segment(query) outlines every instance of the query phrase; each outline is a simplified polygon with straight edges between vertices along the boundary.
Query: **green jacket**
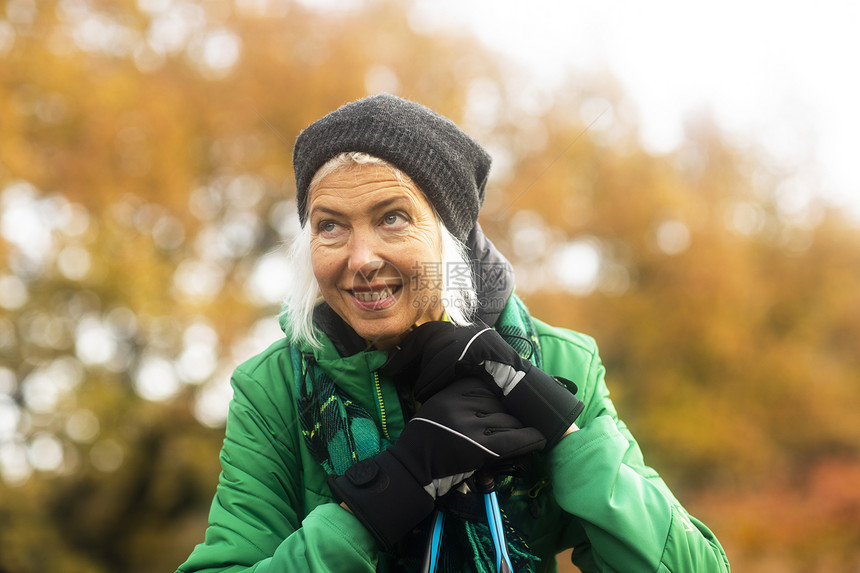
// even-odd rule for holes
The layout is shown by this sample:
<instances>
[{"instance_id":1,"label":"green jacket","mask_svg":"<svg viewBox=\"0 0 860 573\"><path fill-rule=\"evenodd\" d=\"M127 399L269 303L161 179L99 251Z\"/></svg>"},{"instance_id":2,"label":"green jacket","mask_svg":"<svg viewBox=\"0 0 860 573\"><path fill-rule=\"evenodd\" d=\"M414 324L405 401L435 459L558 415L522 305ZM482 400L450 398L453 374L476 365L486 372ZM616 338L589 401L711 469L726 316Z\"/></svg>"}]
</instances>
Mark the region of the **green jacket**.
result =
<instances>
[{"instance_id":1,"label":"green jacket","mask_svg":"<svg viewBox=\"0 0 860 573\"><path fill-rule=\"evenodd\" d=\"M554 554L573 547L572 561L584 572L600 571L641 572L720 572L730 570L724 552L711 531L684 510L655 471L644 464L640 449L611 404L596 346L591 338L534 320L546 372L577 382L579 398L587 405L577 421L582 430L567 435L547 456L546 487L515 493L508 511L510 519L524 532L533 553L541 557L543 571L556 571ZM376 571L379 552L374 539L354 516L335 503L322 468L306 449L299 427L288 341L282 339L239 367L232 378L234 396L230 406L221 458L222 472L211 510L204 543L197 546L178 573L211 572ZM315 353L318 363L351 396L375 417L383 433L396 439L405 424L395 386L376 372L387 358L383 351L368 351L342 357L327 338L324 347Z\"/></svg>"}]
</instances>

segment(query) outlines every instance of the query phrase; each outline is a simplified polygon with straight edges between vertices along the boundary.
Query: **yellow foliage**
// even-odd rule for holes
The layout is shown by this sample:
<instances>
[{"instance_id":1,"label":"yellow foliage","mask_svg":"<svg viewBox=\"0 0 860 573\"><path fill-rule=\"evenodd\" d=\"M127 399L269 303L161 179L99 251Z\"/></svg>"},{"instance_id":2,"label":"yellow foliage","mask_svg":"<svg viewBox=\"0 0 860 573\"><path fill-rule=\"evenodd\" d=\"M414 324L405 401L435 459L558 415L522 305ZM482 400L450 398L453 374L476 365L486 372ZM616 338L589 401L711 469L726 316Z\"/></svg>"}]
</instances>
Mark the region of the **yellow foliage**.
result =
<instances>
[{"instance_id":1,"label":"yellow foliage","mask_svg":"<svg viewBox=\"0 0 860 573\"><path fill-rule=\"evenodd\" d=\"M852 490L860 457L860 352L860 231L824 205L814 204L806 221L788 220L780 212L779 182L790 174L769 171L761 158L730 143L708 121L691 122L683 149L660 157L647 154L637 142L635 118L624 116L624 95L610 78L573 78L551 95L536 93L527 74L511 68L468 36L412 29L407 4L374 0L348 11L323 14L296 2L275 3L284 13L260 16L245 3L207 1L184 4L185 31L157 32L155 3L38 1L31 22L13 21L11 42L0 64L0 285L0 412L16 417L13 431L0 435L0 517L0 568L11 571L149 571L175 568L201 536L217 473L226 380L232 367L277 336L278 289L259 293L260 275L269 287L279 276L262 274L261 261L293 237L291 146L301 128L343 103L383 89L420 101L460 123L497 154L481 223L520 272L520 293L536 316L594 335L601 348L616 405L645 449L646 458L716 531L738 571L849 570L857 566L858 505ZM606 109L616 112L609 126L596 120ZM32 448L38 436L47 447L47 455Z\"/></svg>"}]
</instances>

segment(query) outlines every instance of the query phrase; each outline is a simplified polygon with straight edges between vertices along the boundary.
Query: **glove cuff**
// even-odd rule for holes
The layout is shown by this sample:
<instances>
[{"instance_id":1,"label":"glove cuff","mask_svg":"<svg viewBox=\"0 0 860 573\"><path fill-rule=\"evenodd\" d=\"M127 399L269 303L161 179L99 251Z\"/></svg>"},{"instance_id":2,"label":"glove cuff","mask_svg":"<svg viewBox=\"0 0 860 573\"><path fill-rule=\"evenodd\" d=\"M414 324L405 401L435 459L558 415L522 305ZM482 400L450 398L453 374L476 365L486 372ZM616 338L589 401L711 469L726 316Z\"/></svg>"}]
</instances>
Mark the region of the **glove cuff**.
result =
<instances>
[{"instance_id":1,"label":"glove cuff","mask_svg":"<svg viewBox=\"0 0 860 573\"><path fill-rule=\"evenodd\" d=\"M553 447L584 409L584 403L574 396L575 384L569 382L574 388L573 392L553 377L532 365L523 378L514 387L503 400L505 407L525 425L532 426L542 433L547 441L547 447Z\"/></svg>"},{"instance_id":2,"label":"glove cuff","mask_svg":"<svg viewBox=\"0 0 860 573\"><path fill-rule=\"evenodd\" d=\"M374 457L363 460L350 467L343 476L329 476L328 485L339 500L343 501L374 537L385 552L391 551L396 543L407 533L416 527L434 508L434 500L415 480L411 473L388 451L384 451Z\"/></svg>"}]
</instances>

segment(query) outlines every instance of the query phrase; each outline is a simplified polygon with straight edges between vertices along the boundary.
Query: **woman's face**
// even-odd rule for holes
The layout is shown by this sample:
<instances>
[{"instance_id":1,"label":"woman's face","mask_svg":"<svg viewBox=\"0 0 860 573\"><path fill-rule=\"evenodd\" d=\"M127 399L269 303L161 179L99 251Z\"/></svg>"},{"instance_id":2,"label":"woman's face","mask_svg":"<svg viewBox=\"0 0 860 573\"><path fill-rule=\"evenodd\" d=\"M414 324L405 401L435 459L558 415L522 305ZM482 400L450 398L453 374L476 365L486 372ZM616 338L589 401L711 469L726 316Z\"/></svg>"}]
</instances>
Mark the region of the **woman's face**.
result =
<instances>
[{"instance_id":1,"label":"woman's face","mask_svg":"<svg viewBox=\"0 0 860 573\"><path fill-rule=\"evenodd\" d=\"M375 343L378 348L388 348L397 343L412 327L441 318L443 310L441 303L441 238L437 220L423 193L411 183L399 180L388 167L370 164L341 169L325 176L310 193L308 207L308 223L311 227L311 256L313 271L325 301L362 337Z\"/></svg>"}]
</instances>

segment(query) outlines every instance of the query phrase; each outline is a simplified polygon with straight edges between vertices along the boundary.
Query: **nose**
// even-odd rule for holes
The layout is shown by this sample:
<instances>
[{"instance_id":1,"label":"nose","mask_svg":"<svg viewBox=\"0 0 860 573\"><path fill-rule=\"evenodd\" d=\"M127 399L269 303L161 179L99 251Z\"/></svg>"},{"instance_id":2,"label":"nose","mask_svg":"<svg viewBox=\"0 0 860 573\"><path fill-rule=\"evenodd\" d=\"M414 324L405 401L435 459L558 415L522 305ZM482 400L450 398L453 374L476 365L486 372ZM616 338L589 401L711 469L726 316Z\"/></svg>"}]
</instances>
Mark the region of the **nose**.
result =
<instances>
[{"instance_id":1,"label":"nose","mask_svg":"<svg viewBox=\"0 0 860 573\"><path fill-rule=\"evenodd\" d=\"M361 229L354 229L350 238L348 267L351 272L358 273L368 276L383 266L384 263L381 256L378 238L375 233Z\"/></svg>"}]
</instances>

